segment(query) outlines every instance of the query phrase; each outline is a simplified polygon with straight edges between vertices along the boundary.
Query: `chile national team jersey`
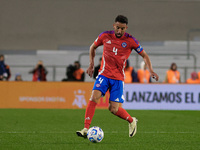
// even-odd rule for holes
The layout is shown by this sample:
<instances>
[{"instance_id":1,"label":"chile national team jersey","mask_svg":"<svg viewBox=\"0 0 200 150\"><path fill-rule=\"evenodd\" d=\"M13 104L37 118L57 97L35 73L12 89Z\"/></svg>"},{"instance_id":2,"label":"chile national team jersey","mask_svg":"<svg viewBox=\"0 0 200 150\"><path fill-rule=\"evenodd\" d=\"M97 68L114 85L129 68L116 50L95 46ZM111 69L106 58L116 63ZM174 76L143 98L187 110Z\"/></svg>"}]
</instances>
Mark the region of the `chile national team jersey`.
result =
<instances>
[{"instance_id":1,"label":"chile national team jersey","mask_svg":"<svg viewBox=\"0 0 200 150\"><path fill-rule=\"evenodd\" d=\"M117 38L114 31L106 31L102 33L101 33L95 41L94 43L97 47L101 45L103 45L103 54L102 58L101 67L99 70L99 74L106 76L108 78L114 79L116 80L120 80L124 81L125 75L124 70L126 63L126 61L130 55L133 48L138 54L141 53L143 50L143 48L142 48L137 40L129 34L128 33L124 33L124 34L121 38Z\"/></svg>"}]
</instances>

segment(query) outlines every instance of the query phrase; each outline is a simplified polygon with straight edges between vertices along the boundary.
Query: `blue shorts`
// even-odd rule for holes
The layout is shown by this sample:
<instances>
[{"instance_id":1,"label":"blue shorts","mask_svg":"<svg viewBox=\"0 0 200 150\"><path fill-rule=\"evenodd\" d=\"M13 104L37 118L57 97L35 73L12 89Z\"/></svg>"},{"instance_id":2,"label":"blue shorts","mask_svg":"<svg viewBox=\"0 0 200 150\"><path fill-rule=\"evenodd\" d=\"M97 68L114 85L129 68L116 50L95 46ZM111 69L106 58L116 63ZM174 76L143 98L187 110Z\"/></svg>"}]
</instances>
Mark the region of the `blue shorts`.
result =
<instances>
[{"instance_id":1,"label":"blue shorts","mask_svg":"<svg viewBox=\"0 0 200 150\"><path fill-rule=\"evenodd\" d=\"M120 80L116 80L108 78L102 75L99 75L96 80L94 84L93 90L96 90L101 91L103 97L107 91L108 89L110 93L110 96L109 100L112 101L116 102L123 103L125 99L124 98L123 92L124 90L124 82Z\"/></svg>"}]
</instances>

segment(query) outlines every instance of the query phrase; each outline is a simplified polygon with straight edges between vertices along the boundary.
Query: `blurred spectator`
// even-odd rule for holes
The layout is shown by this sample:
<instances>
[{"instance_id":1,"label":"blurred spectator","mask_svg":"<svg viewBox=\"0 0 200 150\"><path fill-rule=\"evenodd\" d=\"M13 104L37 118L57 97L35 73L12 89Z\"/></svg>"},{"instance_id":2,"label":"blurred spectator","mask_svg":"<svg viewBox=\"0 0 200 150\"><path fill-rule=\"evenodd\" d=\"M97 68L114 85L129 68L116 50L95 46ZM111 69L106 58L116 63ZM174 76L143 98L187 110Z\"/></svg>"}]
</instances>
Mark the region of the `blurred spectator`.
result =
<instances>
[{"instance_id":1,"label":"blurred spectator","mask_svg":"<svg viewBox=\"0 0 200 150\"><path fill-rule=\"evenodd\" d=\"M176 63L172 63L170 69L167 71L165 81L167 83L180 83L181 81L180 73L177 69L177 67Z\"/></svg>"},{"instance_id":2,"label":"blurred spectator","mask_svg":"<svg viewBox=\"0 0 200 150\"><path fill-rule=\"evenodd\" d=\"M191 74L191 78L187 79L186 83L192 84L199 83L200 83L200 79L198 78L198 74L196 72L192 72Z\"/></svg>"},{"instance_id":3,"label":"blurred spectator","mask_svg":"<svg viewBox=\"0 0 200 150\"><path fill-rule=\"evenodd\" d=\"M147 66L143 60L141 63L141 67L139 68L142 68L137 71L137 75L139 83L150 83L151 82L151 78L149 70L147 70Z\"/></svg>"},{"instance_id":4,"label":"blurred spectator","mask_svg":"<svg viewBox=\"0 0 200 150\"><path fill-rule=\"evenodd\" d=\"M47 81L46 78L47 73L48 73L44 66L42 61L40 60L39 60L35 68L31 71L28 73L32 73L33 75L32 81Z\"/></svg>"},{"instance_id":5,"label":"blurred spectator","mask_svg":"<svg viewBox=\"0 0 200 150\"><path fill-rule=\"evenodd\" d=\"M75 72L75 67L74 66L70 64L66 69L66 77L68 77L61 80L64 81L75 81L76 80L74 76L73 77L74 70Z\"/></svg>"},{"instance_id":6,"label":"blurred spectator","mask_svg":"<svg viewBox=\"0 0 200 150\"><path fill-rule=\"evenodd\" d=\"M198 77L200 80L200 70L198 73Z\"/></svg>"},{"instance_id":7,"label":"blurred spectator","mask_svg":"<svg viewBox=\"0 0 200 150\"><path fill-rule=\"evenodd\" d=\"M134 69L133 67L130 67L129 62L129 60L126 61L125 74L125 78L124 83L127 83L138 82L137 78L137 74Z\"/></svg>"},{"instance_id":8,"label":"blurred spectator","mask_svg":"<svg viewBox=\"0 0 200 150\"><path fill-rule=\"evenodd\" d=\"M10 67L9 66L5 64L5 60L4 55L1 54L0 57L0 80L4 80L8 81L9 80L11 76Z\"/></svg>"},{"instance_id":9,"label":"blurred spectator","mask_svg":"<svg viewBox=\"0 0 200 150\"><path fill-rule=\"evenodd\" d=\"M16 74L15 77L15 81L23 81L21 75L22 74Z\"/></svg>"},{"instance_id":10,"label":"blurred spectator","mask_svg":"<svg viewBox=\"0 0 200 150\"><path fill-rule=\"evenodd\" d=\"M85 73L83 69L82 69L80 64L79 61L75 61L74 64L75 70L73 74L74 78L75 76L75 81L84 81L85 75Z\"/></svg>"},{"instance_id":11,"label":"blurred spectator","mask_svg":"<svg viewBox=\"0 0 200 150\"><path fill-rule=\"evenodd\" d=\"M102 58L99 59L99 64L94 68L94 72L93 77L95 80L98 74L98 70L100 69Z\"/></svg>"}]
</instances>

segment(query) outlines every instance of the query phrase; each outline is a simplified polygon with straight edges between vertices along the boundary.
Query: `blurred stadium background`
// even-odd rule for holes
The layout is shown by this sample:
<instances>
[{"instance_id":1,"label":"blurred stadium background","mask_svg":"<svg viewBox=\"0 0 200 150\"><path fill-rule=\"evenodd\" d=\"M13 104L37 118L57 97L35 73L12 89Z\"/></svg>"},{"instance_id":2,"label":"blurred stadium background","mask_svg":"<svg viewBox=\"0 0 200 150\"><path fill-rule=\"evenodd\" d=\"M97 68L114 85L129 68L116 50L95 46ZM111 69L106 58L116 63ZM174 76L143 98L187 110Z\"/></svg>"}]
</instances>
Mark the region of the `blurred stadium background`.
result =
<instances>
[{"instance_id":1,"label":"blurred stadium background","mask_svg":"<svg viewBox=\"0 0 200 150\"><path fill-rule=\"evenodd\" d=\"M200 71L200 62L199 58L200 54L200 22L199 18L200 10L200 0L127 0L123 1L119 0L54 0L37 0L33 1L21 0L0 0L0 53L5 55L6 63L10 65L12 74L11 81L14 80L15 73L21 73L24 81L31 81L32 75L27 73L36 65L38 60L42 60L50 73L46 76L48 81L61 81L65 76L66 66L73 63L76 59L80 61L85 71L88 65L88 53L90 45L100 33L106 30L112 30L112 26L115 17L119 14L123 14L129 18L129 27L127 31L139 40L141 44L149 55L152 61L154 69L160 76L159 82L163 82L166 73L172 62L177 63L181 76L182 83L188 78L193 70ZM130 65L138 69L141 60L134 51L130 58ZM103 48L99 48L95 64L97 64ZM87 76L85 81L94 81Z\"/></svg>"},{"instance_id":2,"label":"blurred stadium background","mask_svg":"<svg viewBox=\"0 0 200 150\"><path fill-rule=\"evenodd\" d=\"M32 75L28 73L36 64L41 59L48 71L47 81L60 81L65 77L66 67L75 61L79 60L84 70L88 67L89 59L88 55L89 47L101 32L108 30L113 30L112 26L117 15L122 14L128 17L129 21L127 32L137 38L151 58L154 70L160 77L159 82L163 83L166 71L168 70L172 62L176 62L181 75L181 79L184 83L193 71L200 72L200 21L199 17L200 11L200 0L0 0L0 54L5 54L5 63L10 66L12 75L10 81L14 81L15 74L20 73L24 81L32 81ZM105 137L101 143L97 144L88 143L90 142L77 137L75 131L83 127L85 107L90 97L94 79L89 78L86 74L86 79L87 83L73 82L0 82L0 149L5 150L15 150L62 149L73 150L77 149L98 150L119 150L136 149L161 150L165 149L169 150L200 149L199 141L200 137L199 125L200 121L200 99L199 84L193 85L179 84L126 84L125 92L126 99L122 107L128 110L129 113L137 117L139 121L136 138L132 139L128 138L128 127L125 121L112 116L108 110L103 110L109 106L109 93L101 98L96 111L91 126L100 126L104 131ZM134 51L130 58L130 65L137 70L140 66L141 58ZM97 65L102 53L102 47L99 47L95 60L95 65Z\"/></svg>"}]
</instances>

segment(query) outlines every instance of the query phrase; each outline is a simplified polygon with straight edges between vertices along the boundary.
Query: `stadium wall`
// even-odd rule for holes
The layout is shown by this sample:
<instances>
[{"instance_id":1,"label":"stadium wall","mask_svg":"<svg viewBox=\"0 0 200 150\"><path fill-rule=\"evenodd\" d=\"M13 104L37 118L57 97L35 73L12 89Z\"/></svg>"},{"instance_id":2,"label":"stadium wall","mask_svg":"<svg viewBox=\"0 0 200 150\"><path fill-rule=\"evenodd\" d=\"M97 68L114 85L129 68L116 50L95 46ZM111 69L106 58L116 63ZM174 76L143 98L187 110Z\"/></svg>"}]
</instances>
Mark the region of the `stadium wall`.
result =
<instances>
[{"instance_id":1,"label":"stadium wall","mask_svg":"<svg viewBox=\"0 0 200 150\"><path fill-rule=\"evenodd\" d=\"M186 37L188 30L195 28L199 28L200 21L199 17L200 11L200 1L196 0L128 0L124 1L118 0L53 0L36 0L32 1L22 0L0 0L1 5L0 6L0 49L6 50L7 49L21 49L25 50L42 49L57 49L59 45L82 46L89 46L96 38L100 33L106 30L112 30L112 26L115 17L119 14L126 15L129 19L129 27L127 31L134 36L140 41L159 41L174 40L178 41L187 40Z\"/></svg>"},{"instance_id":2,"label":"stadium wall","mask_svg":"<svg viewBox=\"0 0 200 150\"><path fill-rule=\"evenodd\" d=\"M78 82L67 82L63 83L59 82L1 82L0 85L0 108L22 108L57 109L85 109L89 100L92 91L93 83L91 82L86 83ZM124 94L125 98L122 107L126 109L142 109L146 110L150 109L157 110L200 110L200 85L174 84L125 84L125 90ZM106 93L106 95L100 99L100 101L97 106L97 108L107 109L109 104L109 93Z\"/></svg>"}]
</instances>

